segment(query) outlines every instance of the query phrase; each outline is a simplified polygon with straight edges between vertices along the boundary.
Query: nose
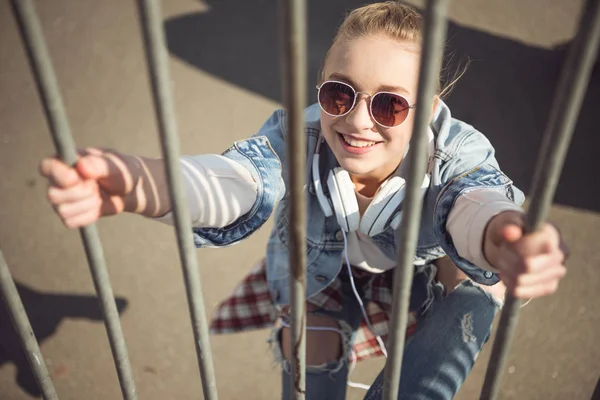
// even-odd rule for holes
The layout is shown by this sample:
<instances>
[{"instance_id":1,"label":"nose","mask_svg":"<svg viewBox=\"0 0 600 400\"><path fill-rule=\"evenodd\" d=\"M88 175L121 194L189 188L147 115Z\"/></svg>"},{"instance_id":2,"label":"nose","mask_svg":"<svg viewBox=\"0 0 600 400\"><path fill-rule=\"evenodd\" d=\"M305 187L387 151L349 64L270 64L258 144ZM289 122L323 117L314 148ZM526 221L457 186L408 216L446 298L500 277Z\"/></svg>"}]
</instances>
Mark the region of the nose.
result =
<instances>
[{"instance_id":1,"label":"nose","mask_svg":"<svg viewBox=\"0 0 600 400\"><path fill-rule=\"evenodd\" d=\"M370 98L364 95L357 98L355 106L345 117L345 122L350 125L357 130L373 129L375 123L372 119L369 110L369 106Z\"/></svg>"}]
</instances>

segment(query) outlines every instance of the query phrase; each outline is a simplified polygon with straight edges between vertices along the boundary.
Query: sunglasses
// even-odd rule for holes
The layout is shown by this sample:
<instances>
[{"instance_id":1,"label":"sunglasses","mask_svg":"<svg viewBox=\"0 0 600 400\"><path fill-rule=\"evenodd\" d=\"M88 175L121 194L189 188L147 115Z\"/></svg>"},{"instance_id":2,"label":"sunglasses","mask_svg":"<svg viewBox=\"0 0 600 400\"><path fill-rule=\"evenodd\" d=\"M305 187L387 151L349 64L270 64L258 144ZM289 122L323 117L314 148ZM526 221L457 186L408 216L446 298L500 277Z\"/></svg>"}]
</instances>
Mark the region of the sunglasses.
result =
<instances>
[{"instance_id":1,"label":"sunglasses","mask_svg":"<svg viewBox=\"0 0 600 400\"><path fill-rule=\"evenodd\" d=\"M318 92L318 101L321 108L327 115L338 117L350 113L356 104L357 98L360 93L370 96L369 110L371 117L380 125L387 128L398 126L405 121L411 108L415 108L404 97L395 93L387 92L379 92L371 96L369 93L361 92L356 91L351 85L339 81L329 80L317 86Z\"/></svg>"}]
</instances>

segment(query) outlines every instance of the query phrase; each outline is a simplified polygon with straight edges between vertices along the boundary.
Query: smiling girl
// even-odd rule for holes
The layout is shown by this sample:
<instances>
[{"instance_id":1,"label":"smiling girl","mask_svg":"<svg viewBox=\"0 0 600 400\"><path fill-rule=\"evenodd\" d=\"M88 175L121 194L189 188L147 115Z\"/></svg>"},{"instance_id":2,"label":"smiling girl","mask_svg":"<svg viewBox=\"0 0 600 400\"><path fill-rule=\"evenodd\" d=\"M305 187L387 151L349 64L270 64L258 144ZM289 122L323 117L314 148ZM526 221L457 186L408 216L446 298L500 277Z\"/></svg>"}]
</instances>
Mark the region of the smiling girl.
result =
<instances>
[{"instance_id":1,"label":"smiling girl","mask_svg":"<svg viewBox=\"0 0 600 400\"><path fill-rule=\"evenodd\" d=\"M457 392L490 334L493 318L502 305L505 288L519 298L531 298L553 293L566 271L558 231L548 224L534 234L523 235L523 195L500 170L490 142L473 127L454 118L438 94L429 103L415 104L421 48L422 18L414 8L394 2L367 5L350 13L342 24L325 59L318 88L318 102L305 110L307 145L307 277L307 399L344 399L350 366L357 360L384 352L392 299L398 225L402 217L406 162L416 107L427 107L431 114L429 137L429 166L422 185L423 206L414 269L407 342L404 352L399 399L450 399ZM282 398L290 398L289 333L288 196L286 189L285 141L287 133L286 112L278 109L252 138L237 142L221 155L210 154L181 157L196 246L227 246L239 242L255 232L274 213L274 225L264 257L215 312L211 327L213 333L228 333L274 325L271 341L276 358L282 363ZM99 217L129 211L170 223L171 213L162 160L126 155L114 151L87 149L73 168L52 157L41 161L40 172L49 179L48 198L67 227L76 228L95 222ZM367 392L366 399L381 398L382 373Z\"/></svg>"}]
</instances>

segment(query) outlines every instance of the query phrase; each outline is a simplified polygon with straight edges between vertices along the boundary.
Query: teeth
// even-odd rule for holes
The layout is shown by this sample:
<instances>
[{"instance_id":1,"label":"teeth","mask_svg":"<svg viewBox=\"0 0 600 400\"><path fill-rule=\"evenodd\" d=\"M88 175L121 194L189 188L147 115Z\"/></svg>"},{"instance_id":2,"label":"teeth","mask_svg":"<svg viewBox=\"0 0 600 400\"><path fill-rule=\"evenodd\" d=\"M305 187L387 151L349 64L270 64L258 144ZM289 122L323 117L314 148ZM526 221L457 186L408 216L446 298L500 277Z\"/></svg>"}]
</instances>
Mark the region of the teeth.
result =
<instances>
[{"instance_id":1,"label":"teeth","mask_svg":"<svg viewBox=\"0 0 600 400\"><path fill-rule=\"evenodd\" d=\"M356 140L355 140L350 137L345 135L341 135L344 141L348 144L353 147L359 147L359 148L363 147L367 147L375 145L377 142L370 141Z\"/></svg>"}]
</instances>

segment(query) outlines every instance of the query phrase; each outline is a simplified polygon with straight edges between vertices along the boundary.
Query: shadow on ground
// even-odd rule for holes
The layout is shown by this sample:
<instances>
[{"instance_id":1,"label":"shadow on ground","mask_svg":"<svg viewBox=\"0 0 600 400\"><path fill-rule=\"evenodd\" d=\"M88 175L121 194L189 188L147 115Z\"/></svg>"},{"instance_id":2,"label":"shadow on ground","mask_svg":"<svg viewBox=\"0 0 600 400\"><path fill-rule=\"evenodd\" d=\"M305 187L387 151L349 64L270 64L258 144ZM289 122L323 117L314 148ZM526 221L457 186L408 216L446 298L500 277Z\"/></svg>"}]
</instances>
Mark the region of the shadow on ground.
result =
<instances>
[{"instance_id":1,"label":"shadow on ground","mask_svg":"<svg viewBox=\"0 0 600 400\"><path fill-rule=\"evenodd\" d=\"M473 61L467 72L447 100L455 116L468 122L486 134L496 148L502 168L527 194L530 190L533 172L556 84L565 55L565 46L549 49L539 48L450 23L448 38L448 53L452 54L449 71L455 71L458 65L469 58ZM166 21L165 26L169 49L174 56L206 72L275 101L281 101L279 24L278 2L271 0L244 2L230 0L208 1L210 8L208 12L179 16ZM600 69L597 62L556 194L556 203L600 212L600 187L589 183L595 181L597 164L595 150L600 147L600 135L592 133L600 99ZM342 20L346 10L362 5L365 1L349 0L308 0L308 67L309 99L316 99L315 85L322 60L330 44L336 28Z\"/></svg>"},{"instance_id":2,"label":"shadow on ground","mask_svg":"<svg viewBox=\"0 0 600 400\"><path fill-rule=\"evenodd\" d=\"M63 294L52 294L39 292L15 281L20 296L36 337L40 345L48 338L54 334L61 322L67 319L75 318L96 321L102 321L103 317L98 299L94 296ZM18 336L13 327L12 321L4 302L0 300L0 366L6 363L14 363L17 368L17 381L20 387L32 396L40 397L41 393L23 350ZM117 310L120 314L127 306L127 300L122 298L116 298ZM50 374L61 374L60 367L53 369L49 366Z\"/></svg>"}]
</instances>

